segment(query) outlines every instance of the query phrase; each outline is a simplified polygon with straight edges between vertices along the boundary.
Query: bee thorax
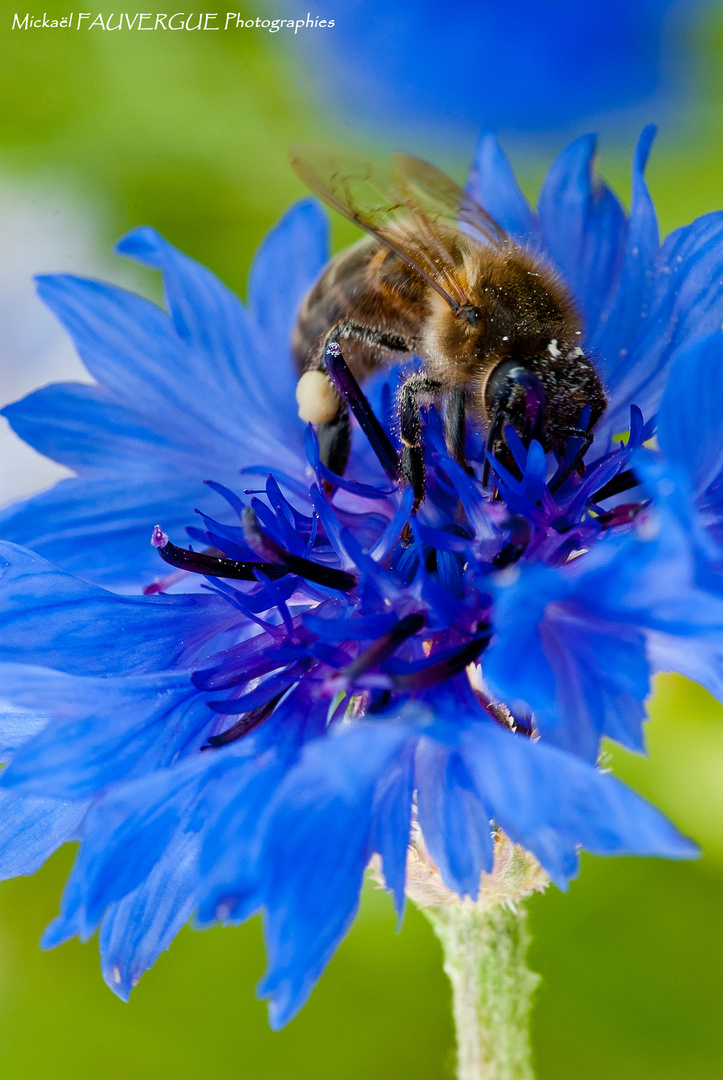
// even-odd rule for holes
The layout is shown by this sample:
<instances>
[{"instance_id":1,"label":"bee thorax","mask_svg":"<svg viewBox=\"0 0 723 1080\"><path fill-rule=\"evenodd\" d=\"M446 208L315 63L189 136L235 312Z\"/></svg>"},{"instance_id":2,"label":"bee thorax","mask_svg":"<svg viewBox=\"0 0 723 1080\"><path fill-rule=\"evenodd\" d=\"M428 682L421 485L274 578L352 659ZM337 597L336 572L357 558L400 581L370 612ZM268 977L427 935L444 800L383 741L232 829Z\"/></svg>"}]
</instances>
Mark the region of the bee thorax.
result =
<instances>
[{"instance_id":1,"label":"bee thorax","mask_svg":"<svg viewBox=\"0 0 723 1080\"><path fill-rule=\"evenodd\" d=\"M330 422L337 415L340 404L340 396L326 373L319 370L309 370L302 374L297 384L296 391L296 397L299 418L304 422L318 424Z\"/></svg>"}]
</instances>

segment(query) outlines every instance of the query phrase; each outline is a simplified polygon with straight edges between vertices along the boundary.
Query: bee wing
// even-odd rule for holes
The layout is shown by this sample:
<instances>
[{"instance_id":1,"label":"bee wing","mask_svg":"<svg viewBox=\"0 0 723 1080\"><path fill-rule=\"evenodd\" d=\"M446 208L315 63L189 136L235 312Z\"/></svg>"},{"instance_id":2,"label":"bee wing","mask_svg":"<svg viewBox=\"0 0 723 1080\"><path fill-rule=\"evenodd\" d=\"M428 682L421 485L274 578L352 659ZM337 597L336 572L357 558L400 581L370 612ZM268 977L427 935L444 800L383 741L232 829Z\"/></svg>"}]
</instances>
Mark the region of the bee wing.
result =
<instances>
[{"instance_id":1,"label":"bee wing","mask_svg":"<svg viewBox=\"0 0 723 1080\"><path fill-rule=\"evenodd\" d=\"M328 204L396 253L445 299L454 311L470 302L459 279L460 253L459 236L473 227L474 239L500 244L503 235L494 221L450 179L434 167L414 158L397 155L391 168L356 154L336 151L320 147L295 147L290 156L291 165L305 184ZM476 224L469 226L468 218Z\"/></svg>"},{"instance_id":2,"label":"bee wing","mask_svg":"<svg viewBox=\"0 0 723 1080\"><path fill-rule=\"evenodd\" d=\"M508 240L507 235L491 215L459 185L434 165L416 157L404 154L394 154L392 161L392 174L398 187L407 185L411 195L430 219L441 221L445 220L479 241L498 247L503 246Z\"/></svg>"}]
</instances>

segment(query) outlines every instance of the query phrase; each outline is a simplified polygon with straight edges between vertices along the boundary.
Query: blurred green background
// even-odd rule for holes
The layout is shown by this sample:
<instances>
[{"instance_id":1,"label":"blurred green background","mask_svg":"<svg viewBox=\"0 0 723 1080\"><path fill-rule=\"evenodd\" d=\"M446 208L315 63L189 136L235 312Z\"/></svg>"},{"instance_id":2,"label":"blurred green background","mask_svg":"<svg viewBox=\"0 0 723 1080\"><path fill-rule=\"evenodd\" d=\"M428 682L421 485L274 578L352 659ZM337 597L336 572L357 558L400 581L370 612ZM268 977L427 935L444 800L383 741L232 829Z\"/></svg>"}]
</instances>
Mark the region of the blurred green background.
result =
<instances>
[{"instance_id":1,"label":"blurred green background","mask_svg":"<svg viewBox=\"0 0 723 1080\"><path fill-rule=\"evenodd\" d=\"M332 123L304 85L297 42L259 31L234 34L142 34L11 31L13 10L3 1L0 14L0 191L30 187L61 216L79 213L91 223L94 248L100 253L128 228L149 222L243 293L250 258L262 235L302 189L286 165L287 149L296 141L328 139L359 146L354 129ZM42 954L36 942L55 910L72 853L63 850L34 878L0 885L0 1072L14 1080L82 1078L245 1079L452 1077L453 1061L449 996L436 940L420 914L410 909L398 936L388 897L368 887L359 919L302 1014L283 1032L271 1033L253 989L264 968L260 924L196 934L187 928L124 1005L101 982L95 941ZM553 890L530 904L534 941L529 962L542 976L532 1030L540 1080L679 1080L711 1080L723 1076L723 709L700 690L672 677L661 677L651 709L649 759L613 752L614 770L669 813L706 851L701 861L690 864L584 858L580 878L565 896ZM717 7L700 23L697 98L676 128L662 131L648 172L664 232L723 204L723 20ZM625 198L628 188L630 146L602 147L601 169ZM539 154L517 150L524 187L533 194L547 163ZM461 178L472 145L444 164ZM336 222L335 244L351 240L352 228ZM149 277L137 279L154 295L158 284ZM36 271L62 269L39 262ZM381 132L378 150L389 148Z\"/></svg>"}]
</instances>

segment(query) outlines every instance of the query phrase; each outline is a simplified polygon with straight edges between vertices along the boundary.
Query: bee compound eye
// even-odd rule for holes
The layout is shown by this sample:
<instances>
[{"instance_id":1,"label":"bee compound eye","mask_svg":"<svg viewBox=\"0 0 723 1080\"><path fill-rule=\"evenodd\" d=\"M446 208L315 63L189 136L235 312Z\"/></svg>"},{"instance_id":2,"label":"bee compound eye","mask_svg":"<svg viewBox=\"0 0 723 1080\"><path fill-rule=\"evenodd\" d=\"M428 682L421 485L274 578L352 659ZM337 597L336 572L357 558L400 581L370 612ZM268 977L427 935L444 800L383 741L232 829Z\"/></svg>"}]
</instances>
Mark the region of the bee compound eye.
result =
<instances>
[{"instance_id":1,"label":"bee compound eye","mask_svg":"<svg viewBox=\"0 0 723 1080\"><path fill-rule=\"evenodd\" d=\"M309 370L302 374L297 384L296 391L299 418L306 423L320 424L329 422L335 418L338 412L340 404L340 396L326 373L319 370Z\"/></svg>"},{"instance_id":2,"label":"bee compound eye","mask_svg":"<svg viewBox=\"0 0 723 1080\"><path fill-rule=\"evenodd\" d=\"M479 324L482 317L482 313L480 309L472 305L464 305L458 309L457 314L458 317L464 319L471 327L476 328Z\"/></svg>"}]
</instances>

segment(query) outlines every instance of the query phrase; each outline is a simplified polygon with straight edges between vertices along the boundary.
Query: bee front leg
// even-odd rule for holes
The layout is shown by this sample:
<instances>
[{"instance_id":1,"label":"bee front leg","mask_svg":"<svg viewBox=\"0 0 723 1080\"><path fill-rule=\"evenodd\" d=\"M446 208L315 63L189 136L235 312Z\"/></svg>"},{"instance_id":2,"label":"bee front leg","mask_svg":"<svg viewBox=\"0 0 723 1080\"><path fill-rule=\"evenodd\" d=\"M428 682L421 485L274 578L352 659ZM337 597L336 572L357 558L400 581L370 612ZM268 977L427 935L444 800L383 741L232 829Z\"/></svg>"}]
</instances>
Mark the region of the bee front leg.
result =
<instances>
[{"instance_id":1,"label":"bee front leg","mask_svg":"<svg viewBox=\"0 0 723 1080\"><path fill-rule=\"evenodd\" d=\"M440 384L422 373L415 373L405 380L400 389L398 402L400 423L400 433L402 442L401 469L403 477L412 487L415 496L413 512L417 511L426 494L426 477L424 463L424 450L421 432L420 406L430 402L440 391Z\"/></svg>"},{"instance_id":2,"label":"bee front leg","mask_svg":"<svg viewBox=\"0 0 723 1080\"><path fill-rule=\"evenodd\" d=\"M454 389L446 396L444 415L445 439L448 452L453 459L465 469L467 465L466 456L466 425L465 421L466 395L464 389Z\"/></svg>"}]
</instances>

